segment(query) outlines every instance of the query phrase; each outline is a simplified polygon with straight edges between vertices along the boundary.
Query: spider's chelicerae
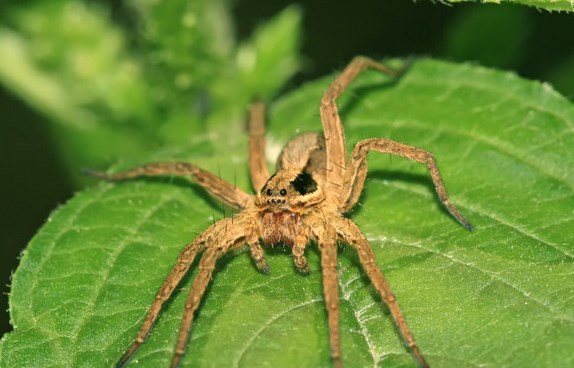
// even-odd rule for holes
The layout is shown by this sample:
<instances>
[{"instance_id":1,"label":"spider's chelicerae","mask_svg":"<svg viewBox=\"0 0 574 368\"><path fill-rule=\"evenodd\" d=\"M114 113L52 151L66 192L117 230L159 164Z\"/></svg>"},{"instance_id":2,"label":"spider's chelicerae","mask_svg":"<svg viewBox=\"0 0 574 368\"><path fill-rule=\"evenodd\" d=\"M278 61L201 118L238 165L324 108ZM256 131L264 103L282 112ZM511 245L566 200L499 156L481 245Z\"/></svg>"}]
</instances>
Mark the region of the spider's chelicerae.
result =
<instances>
[{"instance_id":1,"label":"spider's chelicerae","mask_svg":"<svg viewBox=\"0 0 574 368\"><path fill-rule=\"evenodd\" d=\"M165 303L188 270L198 254L202 253L197 274L190 289L171 366L178 366L186 347L195 312L211 279L217 260L231 250L247 246L257 268L263 273L270 272L261 246L281 243L291 248L295 267L302 273L309 272L304 249L312 242L318 246L321 259L322 276L330 337L331 356L335 367L341 367L339 323L339 288L337 270L337 242L346 243L357 251L361 265L388 308L406 344L422 367L429 366L407 325L387 281L375 263L374 254L365 236L355 224L343 215L355 205L363 188L367 171L367 155L371 150L401 156L427 166L442 204L469 231L473 227L449 200L433 156L427 151L383 138L368 138L357 143L347 158L344 133L335 100L364 69L371 68L393 76L398 73L384 65L364 57L356 57L324 92L320 107L323 133L305 133L294 138L284 147L277 161L277 173L269 175L264 156L264 107L258 101L251 106L249 124L249 165L251 178L256 194L250 195L224 180L189 163L153 163L114 174L92 171L92 175L109 180L122 180L142 176L174 175L189 176L213 196L240 212L232 218L225 218L215 223L197 237L183 249L176 264L160 288L134 341L118 362L117 367L124 366L145 340Z\"/></svg>"}]
</instances>

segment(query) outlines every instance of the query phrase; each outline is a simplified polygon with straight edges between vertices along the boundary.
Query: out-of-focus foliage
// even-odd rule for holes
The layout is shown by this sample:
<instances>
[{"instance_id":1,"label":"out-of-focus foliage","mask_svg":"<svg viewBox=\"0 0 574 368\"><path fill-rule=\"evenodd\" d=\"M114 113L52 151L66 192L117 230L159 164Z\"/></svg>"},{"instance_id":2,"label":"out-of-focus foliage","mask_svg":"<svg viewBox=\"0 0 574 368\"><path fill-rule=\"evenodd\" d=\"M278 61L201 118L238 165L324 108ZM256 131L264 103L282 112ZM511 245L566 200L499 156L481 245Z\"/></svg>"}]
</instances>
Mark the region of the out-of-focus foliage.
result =
<instances>
[{"instance_id":1,"label":"out-of-focus foliage","mask_svg":"<svg viewBox=\"0 0 574 368\"><path fill-rule=\"evenodd\" d=\"M526 5L532 7L542 10L553 11L561 11L574 12L574 3L570 0L477 0L446 0L451 3L468 2L477 2L495 4L501 4L505 3Z\"/></svg>"},{"instance_id":2,"label":"out-of-focus foliage","mask_svg":"<svg viewBox=\"0 0 574 368\"><path fill-rule=\"evenodd\" d=\"M239 44L233 38L226 0L191 1L183 0L131 2L122 10L133 20L130 24L117 25L110 10L95 2L70 1L31 2L27 7L15 6L6 8L8 25L0 28L0 80L53 122L53 129L71 173L79 173L81 166L102 167L110 161L136 158L151 150L188 140L194 134L207 131L218 124L235 125L243 117L246 105L256 96L269 99L299 69L300 11L294 7L287 8L275 18L261 25L249 40Z\"/></svg>"}]
</instances>

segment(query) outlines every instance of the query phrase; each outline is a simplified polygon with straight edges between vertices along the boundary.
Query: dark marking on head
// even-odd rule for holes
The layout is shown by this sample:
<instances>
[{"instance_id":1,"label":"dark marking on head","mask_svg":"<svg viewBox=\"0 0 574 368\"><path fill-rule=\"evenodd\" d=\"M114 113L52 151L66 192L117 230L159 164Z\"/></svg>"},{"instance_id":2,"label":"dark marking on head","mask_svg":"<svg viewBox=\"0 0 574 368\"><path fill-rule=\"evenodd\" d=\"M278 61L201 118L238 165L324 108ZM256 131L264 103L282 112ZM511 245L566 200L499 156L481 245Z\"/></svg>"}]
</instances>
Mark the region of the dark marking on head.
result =
<instances>
[{"instance_id":1,"label":"dark marking on head","mask_svg":"<svg viewBox=\"0 0 574 368\"><path fill-rule=\"evenodd\" d=\"M317 190L317 184L310 174L306 172L301 172L291 183L294 189L302 195L308 194L313 192Z\"/></svg>"}]
</instances>

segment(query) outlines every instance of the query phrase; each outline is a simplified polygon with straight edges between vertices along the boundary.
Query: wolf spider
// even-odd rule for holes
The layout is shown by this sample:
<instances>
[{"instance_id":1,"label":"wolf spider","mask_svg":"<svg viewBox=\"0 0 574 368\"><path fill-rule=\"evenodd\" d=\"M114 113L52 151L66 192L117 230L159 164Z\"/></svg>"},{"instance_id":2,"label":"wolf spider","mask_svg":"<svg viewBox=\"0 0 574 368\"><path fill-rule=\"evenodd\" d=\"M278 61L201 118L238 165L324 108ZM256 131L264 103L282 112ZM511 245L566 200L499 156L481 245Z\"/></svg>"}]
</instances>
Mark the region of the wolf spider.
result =
<instances>
[{"instance_id":1,"label":"wolf spider","mask_svg":"<svg viewBox=\"0 0 574 368\"><path fill-rule=\"evenodd\" d=\"M166 175L189 176L213 196L240 212L233 217L219 220L198 236L183 249L176 264L160 288L134 341L117 364L118 368L126 365L138 348L143 344L159 314L162 307L189 269L198 253L203 253L199 262L199 269L188 295L171 366L178 366L184 354L195 312L211 279L217 260L230 251L247 245L256 267L264 274L270 271L261 246L281 243L291 248L296 269L304 274L308 272L305 250L310 242L317 244L320 253L324 293L329 326L331 355L335 367L341 367L339 320L339 288L337 270L337 242L343 242L357 251L362 267L388 308L405 342L422 368L429 366L406 323L388 283L376 264L374 253L365 236L354 223L343 215L355 205L363 188L367 172L367 155L371 150L401 156L427 166L441 202L454 218L471 231L472 226L450 201L433 156L427 151L383 138L368 138L357 143L347 160L344 133L335 101L359 74L369 68L394 76L399 75L396 71L365 57L356 57L331 84L323 95L320 107L323 133L305 133L294 138L285 145L277 161L277 172L270 176L265 162L264 108L262 103L256 102L251 106L249 122L249 164L251 180L256 194L250 195L224 180L189 163L152 163L114 174L91 172L93 176L113 181L129 179L141 176L157 176Z\"/></svg>"}]
</instances>

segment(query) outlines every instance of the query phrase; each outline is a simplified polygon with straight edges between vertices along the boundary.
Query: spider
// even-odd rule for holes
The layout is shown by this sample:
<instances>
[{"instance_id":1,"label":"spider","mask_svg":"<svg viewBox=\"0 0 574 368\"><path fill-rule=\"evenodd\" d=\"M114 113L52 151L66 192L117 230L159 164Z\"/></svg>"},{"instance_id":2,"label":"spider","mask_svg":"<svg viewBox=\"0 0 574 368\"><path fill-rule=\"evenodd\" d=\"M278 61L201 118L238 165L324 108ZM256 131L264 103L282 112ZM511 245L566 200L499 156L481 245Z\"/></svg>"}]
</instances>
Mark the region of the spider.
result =
<instances>
[{"instance_id":1,"label":"spider","mask_svg":"<svg viewBox=\"0 0 574 368\"><path fill-rule=\"evenodd\" d=\"M114 181L130 179L141 176L161 176L166 175L189 176L213 196L240 212L232 218L225 218L216 222L187 245L180 254L177 262L161 286L134 341L117 363L117 367L125 366L147 337L162 308L197 257L201 253L197 274L189 291L171 366L177 368L184 354L196 310L211 279L218 259L231 250L247 246L256 267L265 275L270 271L261 246L283 244L291 248L295 268L304 274L309 272L305 251L310 242L316 244L320 252L323 285L328 321L331 358L335 367L342 367L339 325L339 289L337 269L337 242L347 244L358 253L360 264L389 310L404 341L421 367L429 367L403 317L402 313L386 279L376 265L373 251L366 237L354 223L343 215L355 205L363 188L367 172L367 155L371 150L401 156L427 166L441 202L454 218L470 231L472 226L450 201L432 154L424 150L383 138L370 138L359 141L347 159L344 133L336 103L337 99L359 74L370 68L392 76L398 76L399 72L365 57L355 57L329 86L322 98L320 109L323 133L303 133L287 143L278 157L275 175L270 175L265 161L264 106L261 102L253 102L249 112L249 160L250 176L256 195L250 195L215 175L201 169L191 163L179 162L152 163L113 174L95 171L89 174L104 179Z\"/></svg>"}]
</instances>

